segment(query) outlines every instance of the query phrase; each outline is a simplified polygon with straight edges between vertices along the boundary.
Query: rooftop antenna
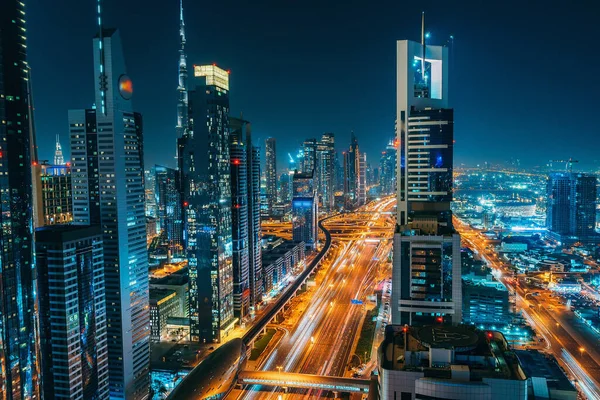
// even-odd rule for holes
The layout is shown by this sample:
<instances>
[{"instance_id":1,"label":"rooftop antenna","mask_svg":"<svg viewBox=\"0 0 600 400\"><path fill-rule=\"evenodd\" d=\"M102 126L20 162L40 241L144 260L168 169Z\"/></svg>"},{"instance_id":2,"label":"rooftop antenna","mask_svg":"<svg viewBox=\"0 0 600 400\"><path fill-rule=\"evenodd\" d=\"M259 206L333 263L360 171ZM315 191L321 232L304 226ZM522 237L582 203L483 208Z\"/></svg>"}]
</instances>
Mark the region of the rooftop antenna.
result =
<instances>
[{"instance_id":1,"label":"rooftop antenna","mask_svg":"<svg viewBox=\"0 0 600 400\"><path fill-rule=\"evenodd\" d=\"M99 88L101 95L101 110L102 114L107 115L106 110L106 99L107 85L105 71L105 54L103 38L102 6L102 0L97 0L97 21L98 21L99 55L100 61Z\"/></svg>"}]
</instances>

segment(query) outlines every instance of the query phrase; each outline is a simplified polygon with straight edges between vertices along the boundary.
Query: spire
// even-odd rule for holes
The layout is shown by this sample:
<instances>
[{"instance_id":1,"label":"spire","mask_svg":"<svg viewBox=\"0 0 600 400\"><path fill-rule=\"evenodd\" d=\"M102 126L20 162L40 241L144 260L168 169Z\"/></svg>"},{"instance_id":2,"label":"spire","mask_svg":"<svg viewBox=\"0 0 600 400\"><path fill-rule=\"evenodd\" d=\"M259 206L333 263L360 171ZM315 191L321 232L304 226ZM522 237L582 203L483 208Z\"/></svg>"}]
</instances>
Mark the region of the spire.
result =
<instances>
[{"instance_id":1,"label":"spire","mask_svg":"<svg viewBox=\"0 0 600 400\"><path fill-rule=\"evenodd\" d=\"M102 7L102 0L97 0L97 12L98 34L98 47L100 62L100 71L99 78L100 82L98 82L99 87L101 96L101 102L100 107L102 114L106 115L106 101L107 83L107 79L105 73L105 59L103 34Z\"/></svg>"},{"instance_id":2,"label":"spire","mask_svg":"<svg viewBox=\"0 0 600 400\"><path fill-rule=\"evenodd\" d=\"M61 145L59 140L59 136L57 133L56 138L56 146L54 158L54 165L63 165L65 164Z\"/></svg>"},{"instance_id":3,"label":"spire","mask_svg":"<svg viewBox=\"0 0 600 400\"><path fill-rule=\"evenodd\" d=\"M178 83L178 87L177 124L176 129L177 133L177 137L182 137L187 135L188 129L188 103L187 80L188 75L187 70L187 57L185 51L186 38L185 35L185 27L183 9L183 0L180 0L180 41L179 60Z\"/></svg>"},{"instance_id":4,"label":"spire","mask_svg":"<svg viewBox=\"0 0 600 400\"><path fill-rule=\"evenodd\" d=\"M425 81L426 77L425 73L425 69L426 47L426 43L425 22L425 14L423 10L422 14L422 18L421 37L421 47L422 51L421 62L421 72L423 81Z\"/></svg>"}]
</instances>

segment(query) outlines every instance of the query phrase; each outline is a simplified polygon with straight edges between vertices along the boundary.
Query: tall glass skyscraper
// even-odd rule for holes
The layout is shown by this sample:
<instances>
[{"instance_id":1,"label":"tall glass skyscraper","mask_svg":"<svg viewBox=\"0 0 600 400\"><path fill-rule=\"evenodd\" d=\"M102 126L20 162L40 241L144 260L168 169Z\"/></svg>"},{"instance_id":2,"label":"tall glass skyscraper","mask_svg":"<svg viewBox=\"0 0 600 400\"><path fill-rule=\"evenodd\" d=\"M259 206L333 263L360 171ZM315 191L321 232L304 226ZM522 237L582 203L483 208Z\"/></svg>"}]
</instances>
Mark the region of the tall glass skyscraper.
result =
<instances>
[{"instance_id":1,"label":"tall glass skyscraper","mask_svg":"<svg viewBox=\"0 0 600 400\"><path fill-rule=\"evenodd\" d=\"M69 111L69 118L71 141L74 223L87 225L100 223L103 231L106 289L110 397L114 399L147 399L149 394L149 334L148 259L146 247L146 231L142 128L140 115L133 112L131 100L133 93L132 80L127 76L120 37L117 30L100 28L99 33L93 40L94 56L95 98L96 109Z\"/></svg>"},{"instance_id":2,"label":"tall glass skyscraper","mask_svg":"<svg viewBox=\"0 0 600 400\"><path fill-rule=\"evenodd\" d=\"M206 342L220 341L234 327L235 321L233 311L233 282L231 192L229 137L229 73L213 64L194 67L194 77L188 91L190 131L178 140L179 169L182 176L183 197L185 212L185 229L186 253L189 265L190 289L190 327L192 340Z\"/></svg>"},{"instance_id":3,"label":"tall glass skyscraper","mask_svg":"<svg viewBox=\"0 0 600 400\"><path fill-rule=\"evenodd\" d=\"M266 187L266 192L269 214L273 213L272 212L273 205L277 203L277 171L276 148L276 142L275 138L267 138L265 144L265 165Z\"/></svg>"},{"instance_id":4,"label":"tall glass skyscraper","mask_svg":"<svg viewBox=\"0 0 600 400\"><path fill-rule=\"evenodd\" d=\"M318 191L320 198L320 202L324 209L328 211L332 210L334 206L335 176L335 138L333 133L324 133L320 142L317 143L316 152L316 172L318 183Z\"/></svg>"},{"instance_id":5,"label":"tall glass skyscraper","mask_svg":"<svg viewBox=\"0 0 600 400\"><path fill-rule=\"evenodd\" d=\"M178 171L174 169L156 165L154 168L154 178L155 196L157 215L161 229L167 241L169 251L171 256L179 256L183 254L183 226L182 205L180 187L179 181L180 177Z\"/></svg>"},{"instance_id":6,"label":"tall glass skyscraper","mask_svg":"<svg viewBox=\"0 0 600 400\"><path fill-rule=\"evenodd\" d=\"M37 308L33 235L33 225L32 162L36 161L32 113L33 106L30 98L29 66L27 60L27 51L25 17L25 4L20 0L1 0L0 5L0 226L0 294L0 398L13 399L39 398L39 350L37 346L35 324Z\"/></svg>"}]
</instances>

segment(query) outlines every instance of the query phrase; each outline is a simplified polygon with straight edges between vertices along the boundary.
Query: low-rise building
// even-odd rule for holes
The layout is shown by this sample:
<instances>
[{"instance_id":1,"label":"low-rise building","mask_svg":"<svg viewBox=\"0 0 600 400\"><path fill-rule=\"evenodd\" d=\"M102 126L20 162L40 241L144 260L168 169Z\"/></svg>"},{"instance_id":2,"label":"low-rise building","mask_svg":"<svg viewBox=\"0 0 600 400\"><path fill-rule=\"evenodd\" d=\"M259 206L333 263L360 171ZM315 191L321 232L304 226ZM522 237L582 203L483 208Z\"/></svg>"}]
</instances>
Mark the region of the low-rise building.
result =
<instances>
[{"instance_id":1,"label":"low-rise building","mask_svg":"<svg viewBox=\"0 0 600 400\"><path fill-rule=\"evenodd\" d=\"M537 399L546 399L575 400L579 397L577 391L573 385L564 373L553 356L541 353L536 350L520 350L515 352L527 377L528 383L528 393L530 398Z\"/></svg>"},{"instance_id":2,"label":"low-rise building","mask_svg":"<svg viewBox=\"0 0 600 400\"><path fill-rule=\"evenodd\" d=\"M378 349L379 389L380 399L388 400L441 399L516 400L527 399L527 378L516 356L501 333L492 331L480 331L471 327L442 325L421 327L417 328L399 325L387 325L385 332L385 338Z\"/></svg>"}]
</instances>

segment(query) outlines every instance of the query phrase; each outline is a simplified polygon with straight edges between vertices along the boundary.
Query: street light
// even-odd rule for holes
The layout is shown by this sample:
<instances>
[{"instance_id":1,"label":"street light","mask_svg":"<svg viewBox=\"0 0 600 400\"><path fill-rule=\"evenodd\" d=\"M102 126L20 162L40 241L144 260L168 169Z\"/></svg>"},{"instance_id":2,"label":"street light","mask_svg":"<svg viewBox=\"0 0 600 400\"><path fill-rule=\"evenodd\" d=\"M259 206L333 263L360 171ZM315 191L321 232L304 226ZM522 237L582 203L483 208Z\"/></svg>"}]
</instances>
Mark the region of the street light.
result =
<instances>
[{"instance_id":1,"label":"street light","mask_svg":"<svg viewBox=\"0 0 600 400\"><path fill-rule=\"evenodd\" d=\"M585 352L585 348L581 347L579 347L580 356L582 357L584 352Z\"/></svg>"},{"instance_id":2,"label":"street light","mask_svg":"<svg viewBox=\"0 0 600 400\"><path fill-rule=\"evenodd\" d=\"M279 373L280 375L281 373L281 371L283 367L281 366L277 366L276 368L278 369Z\"/></svg>"}]
</instances>

